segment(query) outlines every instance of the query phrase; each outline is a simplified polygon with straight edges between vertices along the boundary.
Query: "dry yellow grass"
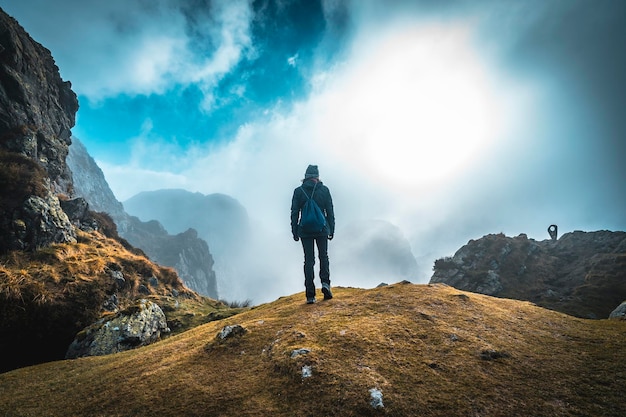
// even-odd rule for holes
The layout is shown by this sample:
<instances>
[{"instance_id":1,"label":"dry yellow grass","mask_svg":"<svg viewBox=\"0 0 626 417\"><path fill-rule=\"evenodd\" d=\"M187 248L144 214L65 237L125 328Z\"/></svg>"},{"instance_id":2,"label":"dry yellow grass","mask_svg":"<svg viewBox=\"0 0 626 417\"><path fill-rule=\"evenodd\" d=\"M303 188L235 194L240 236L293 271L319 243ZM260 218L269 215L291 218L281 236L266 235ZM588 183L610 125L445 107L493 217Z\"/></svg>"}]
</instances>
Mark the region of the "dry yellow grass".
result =
<instances>
[{"instance_id":1,"label":"dry yellow grass","mask_svg":"<svg viewBox=\"0 0 626 417\"><path fill-rule=\"evenodd\" d=\"M69 345L77 333L103 316L111 313L102 309L104 304L114 295L119 309L123 310L135 304L138 298L149 298L163 308L173 333L177 333L206 322L242 311L242 309L232 309L218 301L203 297L186 288L173 269L156 265L142 255L127 250L120 242L106 237L98 232L86 233L78 231L78 243L52 245L34 252L22 252L16 251L0 256L0 353L0 372L31 364L63 358ZM124 273L121 285L112 276L112 270Z\"/></svg>"},{"instance_id":2,"label":"dry yellow grass","mask_svg":"<svg viewBox=\"0 0 626 417\"><path fill-rule=\"evenodd\" d=\"M465 293L446 286L399 284L371 290L336 288L334 300L306 306L303 293L283 298L221 321L205 324L150 346L114 355L43 364L0 375L0 414L4 416L371 416L626 416L624 381L626 377L626 322L578 319L522 302ZM241 324L248 331L242 336L221 341L215 337L225 325ZM372 387L382 391L384 408L374 409L370 404ZM291 358L292 350L310 348L310 353ZM303 379L302 366L311 366L313 376Z\"/></svg>"}]
</instances>

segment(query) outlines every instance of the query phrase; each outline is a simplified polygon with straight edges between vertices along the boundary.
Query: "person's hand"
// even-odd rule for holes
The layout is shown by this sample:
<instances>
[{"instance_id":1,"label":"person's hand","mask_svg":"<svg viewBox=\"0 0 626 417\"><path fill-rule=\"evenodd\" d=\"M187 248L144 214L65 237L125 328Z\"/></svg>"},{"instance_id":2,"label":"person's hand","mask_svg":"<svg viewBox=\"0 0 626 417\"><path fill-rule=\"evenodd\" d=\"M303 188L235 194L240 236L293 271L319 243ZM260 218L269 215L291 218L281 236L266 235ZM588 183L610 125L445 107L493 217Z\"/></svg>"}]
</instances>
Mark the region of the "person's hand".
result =
<instances>
[{"instance_id":1,"label":"person's hand","mask_svg":"<svg viewBox=\"0 0 626 417\"><path fill-rule=\"evenodd\" d=\"M332 240L334 237L334 235L332 234L328 236L328 240Z\"/></svg>"},{"instance_id":2,"label":"person's hand","mask_svg":"<svg viewBox=\"0 0 626 417\"><path fill-rule=\"evenodd\" d=\"M293 235L294 242L295 240L296 242L299 241L299 237L297 235Z\"/></svg>"}]
</instances>

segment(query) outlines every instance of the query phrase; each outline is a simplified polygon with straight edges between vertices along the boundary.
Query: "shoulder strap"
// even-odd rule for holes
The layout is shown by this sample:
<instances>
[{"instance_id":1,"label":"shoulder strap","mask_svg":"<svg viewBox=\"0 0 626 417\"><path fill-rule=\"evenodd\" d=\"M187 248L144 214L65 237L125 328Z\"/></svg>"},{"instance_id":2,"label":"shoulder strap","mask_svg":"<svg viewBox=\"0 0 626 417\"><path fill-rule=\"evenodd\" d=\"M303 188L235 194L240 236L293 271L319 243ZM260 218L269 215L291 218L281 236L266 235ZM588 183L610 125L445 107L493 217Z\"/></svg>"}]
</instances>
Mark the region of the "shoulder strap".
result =
<instances>
[{"instance_id":1,"label":"shoulder strap","mask_svg":"<svg viewBox=\"0 0 626 417\"><path fill-rule=\"evenodd\" d=\"M302 191L305 195L307 198L308 199L314 198L313 197L315 191L316 185L317 187L317 181L314 185L314 187L312 193L310 197L308 195L304 190L303 186L300 187Z\"/></svg>"}]
</instances>

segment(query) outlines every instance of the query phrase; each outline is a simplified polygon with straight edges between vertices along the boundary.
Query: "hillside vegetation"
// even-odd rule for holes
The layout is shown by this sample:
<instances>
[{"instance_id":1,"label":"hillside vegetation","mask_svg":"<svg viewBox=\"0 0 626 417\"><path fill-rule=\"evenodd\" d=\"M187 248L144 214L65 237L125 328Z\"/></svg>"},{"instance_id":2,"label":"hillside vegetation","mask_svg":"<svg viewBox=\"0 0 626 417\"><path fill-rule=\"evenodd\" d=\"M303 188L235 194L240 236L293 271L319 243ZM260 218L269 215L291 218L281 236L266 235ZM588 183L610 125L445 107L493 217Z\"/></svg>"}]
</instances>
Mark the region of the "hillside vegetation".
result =
<instances>
[{"instance_id":1,"label":"hillside vegetation","mask_svg":"<svg viewBox=\"0 0 626 417\"><path fill-rule=\"evenodd\" d=\"M368 290L336 287L334 299L306 306L302 292L224 319L205 324L149 346L112 355L54 362L0 374L0 415L8 416L376 416L626 416L623 381L626 377L626 321L585 320L538 307L530 303L464 292L441 284L427 285L399 284ZM224 339L218 336L227 325L244 327Z\"/></svg>"},{"instance_id":2,"label":"hillside vegetation","mask_svg":"<svg viewBox=\"0 0 626 417\"><path fill-rule=\"evenodd\" d=\"M238 313L242 309L232 309L218 301L203 297L185 287L173 269L157 265L140 253L135 253L115 239L108 238L98 232L87 233L77 230L77 242L51 245L33 252L12 251L0 257L0 372L31 364L62 359L77 333L100 318L133 306L138 299L148 299L159 305L166 315L168 325L174 334L208 321ZM119 273L120 280L115 280L115 272Z\"/></svg>"}]
</instances>

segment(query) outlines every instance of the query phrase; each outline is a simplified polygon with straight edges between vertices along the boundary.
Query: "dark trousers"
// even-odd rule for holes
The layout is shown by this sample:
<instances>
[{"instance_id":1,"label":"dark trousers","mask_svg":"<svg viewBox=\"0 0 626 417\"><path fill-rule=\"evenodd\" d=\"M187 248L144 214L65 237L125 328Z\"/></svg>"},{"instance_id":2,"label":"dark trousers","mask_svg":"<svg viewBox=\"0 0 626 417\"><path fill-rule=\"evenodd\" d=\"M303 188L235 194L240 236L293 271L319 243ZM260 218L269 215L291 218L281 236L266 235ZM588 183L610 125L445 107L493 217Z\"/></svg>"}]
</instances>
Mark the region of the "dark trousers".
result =
<instances>
[{"instance_id":1,"label":"dark trousers","mask_svg":"<svg viewBox=\"0 0 626 417\"><path fill-rule=\"evenodd\" d=\"M301 240L304 252L304 271L306 295L307 299L315 296L315 286L314 282L315 274L314 270L315 258L314 243L316 244L318 251L318 255L320 262L320 270L319 274L322 283L326 283L330 285L330 276L328 250L328 240L327 235L309 238L301 238Z\"/></svg>"}]
</instances>

